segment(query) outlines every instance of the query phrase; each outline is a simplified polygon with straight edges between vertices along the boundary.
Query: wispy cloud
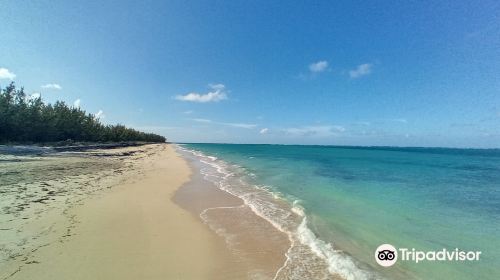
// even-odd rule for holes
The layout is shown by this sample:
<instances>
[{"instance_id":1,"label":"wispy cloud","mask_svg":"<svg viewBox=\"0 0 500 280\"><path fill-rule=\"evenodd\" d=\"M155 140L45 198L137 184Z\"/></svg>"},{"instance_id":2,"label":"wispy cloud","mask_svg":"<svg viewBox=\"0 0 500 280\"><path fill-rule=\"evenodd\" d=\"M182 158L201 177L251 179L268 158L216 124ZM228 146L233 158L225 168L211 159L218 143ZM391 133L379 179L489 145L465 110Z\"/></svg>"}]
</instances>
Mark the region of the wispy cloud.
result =
<instances>
[{"instance_id":1,"label":"wispy cloud","mask_svg":"<svg viewBox=\"0 0 500 280\"><path fill-rule=\"evenodd\" d=\"M226 123L222 122L218 124L220 124L235 127L248 129L252 129L258 126L255 124L239 123Z\"/></svg>"},{"instance_id":2,"label":"wispy cloud","mask_svg":"<svg viewBox=\"0 0 500 280\"><path fill-rule=\"evenodd\" d=\"M381 119L377 119L373 120L371 124L378 125L382 124L399 123L404 124L408 123L408 120L405 118L379 118Z\"/></svg>"},{"instance_id":3,"label":"wispy cloud","mask_svg":"<svg viewBox=\"0 0 500 280\"><path fill-rule=\"evenodd\" d=\"M325 60L321 60L323 61L314 62L316 63L311 63L309 66L309 70L313 73L318 73L326 71L328 68L329 63Z\"/></svg>"},{"instance_id":4,"label":"wispy cloud","mask_svg":"<svg viewBox=\"0 0 500 280\"><path fill-rule=\"evenodd\" d=\"M372 71L372 69L373 65L368 63L364 64L359 65L356 69L352 70L349 71L349 76L354 79L370 74Z\"/></svg>"},{"instance_id":5,"label":"wispy cloud","mask_svg":"<svg viewBox=\"0 0 500 280\"><path fill-rule=\"evenodd\" d=\"M257 124L239 123L223 122L213 121L209 119L197 118L193 118L192 121L203 123L208 123L222 125L240 128L251 129L256 128L257 126Z\"/></svg>"},{"instance_id":6,"label":"wispy cloud","mask_svg":"<svg viewBox=\"0 0 500 280\"><path fill-rule=\"evenodd\" d=\"M16 74L15 74L8 69L6 68L0 68L0 79L5 79L14 80L16 78Z\"/></svg>"},{"instance_id":7,"label":"wispy cloud","mask_svg":"<svg viewBox=\"0 0 500 280\"><path fill-rule=\"evenodd\" d=\"M82 99L76 99L73 104L74 107L76 108L80 108L81 100Z\"/></svg>"},{"instance_id":8,"label":"wispy cloud","mask_svg":"<svg viewBox=\"0 0 500 280\"><path fill-rule=\"evenodd\" d=\"M268 128L264 128L260 130L259 133L262 134L267 134L269 130Z\"/></svg>"},{"instance_id":9,"label":"wispy cloud","mask_svg":"<svg viewBox=\"0 0 500 280\"><path fill-rule=\"evenodd\" d=\"M61 90L62 88L59 84L55 83L47 83L49 84L42 85L41 88L46 89L48 89Z\"/></svg>"},{"instance_id":10,"label":"wispy cloud","mask_svg":"<svg viewBox=\"0 0 500 280\"><path fill-rule=\"evenodd\" d=\"M309 126L295 127L283 129L285 133L292 136L307 137L325 137L334 136L338 135L346 130L344 127L337 125L324 125L322 126Z\"/></svg>"},{"instance_id":11,"label":"wispy cloud","mask_svg":"<svg viewBox=\"0 0 500 280\"><path fill-rule=\"evenodd\" d=\"M99 110L95 115L96 118L100 119L104 119L105 117L104 112L101 110Z\"/></svg>"},{"instance_id":12,"label":"wispy cloud","mask_svg":"<svg viewBox=\"0 0 500 280\"><path fill-rule=\"evenodd\" d=\"M212 121L208 119L196 118L192 118L194 119L190 119L196 122L207 123L212 123Z\"/></svg>"},{"instance_id":13,"label":"wispy cloud","mask_svg":"<svg viewBox=\"0 0 500 280\"><path fill-rule=\"evenodd\" d=\"M212 90L205 94L194 93L196 92L189 93L185 95L178 95L174 98L177 100L191 102L205 103L212 102L218 102L222 100L224 100L228 98L226 92L225 86L222 84L209 84L209 88Z\"/></svg>"},{"instance_id":14,"label":"wispy cloud","mask_svg":"<svg viewBox=\"0 0 500 280\"><path fill-rule=\"evenodd\" d=\"M183 114L188 114L188 115L193 113L195 111L189 110L185 111L184 110Z\"/></svg>"}]
</instances>

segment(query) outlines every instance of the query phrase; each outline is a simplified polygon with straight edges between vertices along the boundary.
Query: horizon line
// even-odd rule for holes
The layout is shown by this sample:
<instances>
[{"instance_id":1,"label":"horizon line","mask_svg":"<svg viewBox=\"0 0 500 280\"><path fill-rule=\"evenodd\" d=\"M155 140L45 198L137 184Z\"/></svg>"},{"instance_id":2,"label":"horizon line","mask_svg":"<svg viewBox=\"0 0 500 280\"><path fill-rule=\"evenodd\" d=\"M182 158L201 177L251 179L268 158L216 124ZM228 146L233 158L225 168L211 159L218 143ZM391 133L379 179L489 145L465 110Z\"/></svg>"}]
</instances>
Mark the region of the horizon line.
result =
<instances>
[{"instance_id":1,"label":"horizon line","mask_svg":"<svg viewBox=\"0 0 500 280\"><path fill-rule=\"evenodd\" d=\"M468 147L454 147L432 146L399 146L377 145L346 145L324 144L300 144L270 143L240 143L218 142L179 142L169 141L166 143L179 144L213 144L236 145L267 145L290 146L321 146L328 147L351 148L384 148L417 149L451 149L474 150L500 150L500 147L492 148Z\"/></svg>"}]
</instances>

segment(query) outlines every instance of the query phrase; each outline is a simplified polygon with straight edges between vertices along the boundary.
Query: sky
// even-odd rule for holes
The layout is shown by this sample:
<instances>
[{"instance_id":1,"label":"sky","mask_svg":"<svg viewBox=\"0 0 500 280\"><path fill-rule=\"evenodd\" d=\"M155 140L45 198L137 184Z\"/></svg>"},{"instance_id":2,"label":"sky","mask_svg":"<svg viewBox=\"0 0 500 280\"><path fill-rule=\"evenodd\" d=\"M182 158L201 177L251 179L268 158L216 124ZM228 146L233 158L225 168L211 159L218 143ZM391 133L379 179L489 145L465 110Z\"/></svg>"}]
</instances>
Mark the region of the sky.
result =
<instances>
[{"instance_id":1,"label":"sky","mask_svg":"<svg viewBox=\"0 0 500 280\"><path fill-rule=\"evenodd\" d=\"M175 142L205 142L387 146L500 147L500 1L188 1L90 1L36 1L0 0L0 86L4 87L12 81L31 94L40 94L46 103L61 100L97 115L106 124L120 123L145 131L158 133Z\"/></svg>"}]
</instances>

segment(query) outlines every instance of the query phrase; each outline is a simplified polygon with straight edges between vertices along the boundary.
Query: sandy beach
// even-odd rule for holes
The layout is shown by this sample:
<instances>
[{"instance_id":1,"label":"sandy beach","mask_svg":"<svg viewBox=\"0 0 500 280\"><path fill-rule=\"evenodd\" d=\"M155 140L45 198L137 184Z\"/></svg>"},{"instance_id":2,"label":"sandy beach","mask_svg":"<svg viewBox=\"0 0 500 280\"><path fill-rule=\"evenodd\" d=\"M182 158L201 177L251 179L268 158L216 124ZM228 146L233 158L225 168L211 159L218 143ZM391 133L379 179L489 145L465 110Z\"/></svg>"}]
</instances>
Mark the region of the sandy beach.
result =
<instances>
[{"instance_id":1,"label":"sandy beach","mask_svg":"<svg viewBox=\"0 0 500 280\"><path fill-rule=\"evenodd\" d=\"M0 231L4 256L0 265L0 279L237 279L246 278L245 266L234 259L222 238L209 229L198 216L180 207L171 200L176 191L190 179L191 171L186 161L179 156L171 145L161 144L117 149L106 151L92 151L96 153L109 153L97 155L97 162L107 160L117 154L127 153L125 163L109 162L113 175L103 175L96 184L100 186L97 190L73 202L58 203L49 201L50 207L44 204L44 209L33 216L31 212L22 212L2 221L2 228L18 229ZM59 188L68 188L85 182L87 177L94 177L103 170L94 170L85 174L74 174L60 177L70 178ZM66 158L57 160L82 160L91 162L96 159L87 152L83 158L71 159ZM52 179L48 177L46 185L53 185ZM110 181L105 179L111 176L115 179ZM28 221L21 225L19 221ZM63 199L55 197L54 201Z\"/></svg>"}]
</instances>

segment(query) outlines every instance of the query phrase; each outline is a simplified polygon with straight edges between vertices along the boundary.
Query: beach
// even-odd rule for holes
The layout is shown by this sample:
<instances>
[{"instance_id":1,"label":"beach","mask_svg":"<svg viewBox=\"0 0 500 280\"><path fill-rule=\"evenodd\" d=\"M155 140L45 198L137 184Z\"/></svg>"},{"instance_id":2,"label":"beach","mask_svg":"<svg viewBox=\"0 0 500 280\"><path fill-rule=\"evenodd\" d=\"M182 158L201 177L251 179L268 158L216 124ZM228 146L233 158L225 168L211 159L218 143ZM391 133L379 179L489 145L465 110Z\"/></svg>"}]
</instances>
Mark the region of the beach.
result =
<instances>
[{"instance_id":1,"label":"beach","mask_svg":"<svg viewBox=\"0 0 500 280\"><path fill-rule=\"evenodd\" d=\"M172 201L172 197L181 186L190 180L191 170L186 161L179 156L171 144L159 144L136 147L121 148L103 151L89 151L79 155L70 155L57 158L37 158L38 163L46 161L64 161L63 166L68 166L67 161L76 161L80 167L83 162L89 162L88 169L100 162L102 166L96 170L79 170L77 174L60 174L59 178L67 178L59 185L59 191L85 184L91 176L96 186L92 193L81 195L72 192L67 198L43 196L41 202L24 202L26 209L12 216L2 213L1 245L3 257L0 266L0 279L247 279L248 266L233 256L222 238L204 224L198 215L183 208ZM263 273L272 279L282 260L264 265L268 270ZM53 178L35 179L28 188L35 184L54 186L57 180ZM220 204L235 203L234 198L214 196L210 203ZM127 159L110 160L120 155ZM194 204L184 203L185 208ZM48 205L42 203L45 197Z\"/></svg>"},{"instance_id":2,"label":"beach","mask_svg":"<svg viewBox=\"0 0 500 280\"><path fill-rule=\"evenodd\" d=\"M483 278L499 274L492 264L498 247L497 224L491 214L495 207L495 199L486 197L487 190L494 187L500 156L494 151L412 149L210 144L152 144L126 147L93 147L82 149L62 149L27 147L0 149L0 279L278 279L420 279L427 275L468 279L469 272L489 271ZM423 263L399 262L389 269L379 267L373 258L374 247L382 242L425 249L462 247L483 250L481 263ZM421 226L433 212L442 214L433 220L442 220L443 227ZM484 197L480 206L473 197L459 197L464 192ZM462 228L462 221L447 218L459 216L475 227ZM426 241L421 241L422 228L426 228ZM477 239L479 227L483 230L482 239ZM387 224L398 230L386 231ZM467 207L468 213L455 206ZM415 177L420 172L428 176ZM460 228L461 235L453 235Z\"/></svg>"}]
</instances>

